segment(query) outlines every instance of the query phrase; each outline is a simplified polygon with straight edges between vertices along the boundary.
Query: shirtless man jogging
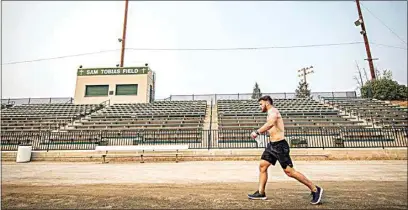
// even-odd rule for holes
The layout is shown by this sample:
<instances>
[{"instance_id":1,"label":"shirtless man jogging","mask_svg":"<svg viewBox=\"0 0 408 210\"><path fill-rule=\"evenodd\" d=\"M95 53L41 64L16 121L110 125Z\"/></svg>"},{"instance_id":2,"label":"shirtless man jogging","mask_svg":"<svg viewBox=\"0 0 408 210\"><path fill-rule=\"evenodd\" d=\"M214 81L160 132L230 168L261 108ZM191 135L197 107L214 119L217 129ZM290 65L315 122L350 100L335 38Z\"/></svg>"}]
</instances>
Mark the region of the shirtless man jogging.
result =
<instances>
[{"instance_id":1,"label":"shirtless man jogging","mask_svg":"<svg viewBox=\"0 0 408 210\"><path fill-rule=\"evenodd\" d=\"M259 129L251 133L251 137L255 139L259 135L265 132L268 132L270 136L270 141L262 154L259 168L260 172L259 179L259 189L253 194L249 194L247 198L252 199L263 200L267 199L265 192L265 188L268 177L267 171L270 165L275 165L277 161L278 161L286 174L307 186L312 191L312 197L311 204L316 204L320 203L323 191L322 188L315 185L301 173L293 168L293 164L290 155L289 156L290 150L289 145L285 139L284 130L284 124L280 113L273 105L273 101L270 96L263 96L258 101L262 112L267 112L267 122Z\"/></svg>"}]
</instances>

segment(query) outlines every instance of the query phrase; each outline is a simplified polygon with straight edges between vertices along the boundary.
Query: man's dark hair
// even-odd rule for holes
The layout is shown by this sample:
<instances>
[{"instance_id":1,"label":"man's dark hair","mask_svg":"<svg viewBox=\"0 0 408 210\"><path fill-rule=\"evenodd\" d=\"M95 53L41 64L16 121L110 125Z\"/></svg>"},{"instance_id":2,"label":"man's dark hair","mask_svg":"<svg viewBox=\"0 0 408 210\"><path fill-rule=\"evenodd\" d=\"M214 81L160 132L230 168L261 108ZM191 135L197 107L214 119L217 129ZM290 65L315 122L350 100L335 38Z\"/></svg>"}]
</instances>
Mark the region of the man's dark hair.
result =
<instances>
[{"instance_id":1,"label":"man's dark hair","mask_svg":"<svg viewBox=\"0 0 408 210\"><path fill-rule=\"evenodd\" d=\"M260 98L259 97L258 102L263 101L267 101L272 105L273 105L273 101L271 97L269 96L264 96Z\"/></svg>"}]
</instances>

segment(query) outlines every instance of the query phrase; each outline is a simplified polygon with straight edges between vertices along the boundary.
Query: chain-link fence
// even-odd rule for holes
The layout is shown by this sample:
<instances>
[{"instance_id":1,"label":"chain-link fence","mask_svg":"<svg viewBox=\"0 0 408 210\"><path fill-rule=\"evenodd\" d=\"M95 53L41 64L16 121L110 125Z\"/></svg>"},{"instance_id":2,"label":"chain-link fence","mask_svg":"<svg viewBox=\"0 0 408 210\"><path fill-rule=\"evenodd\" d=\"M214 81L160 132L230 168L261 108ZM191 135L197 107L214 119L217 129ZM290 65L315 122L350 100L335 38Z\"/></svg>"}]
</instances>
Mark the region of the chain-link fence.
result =
<instances>
[{"instance_id":1,"label":"chain-link fence","mask_svg":"<svg viewBox=\"0 0 408 210\"><path fill-rule=\"evenodd\" d=\"M29 104L47 104L64 103L68 103L72 104L73 102L73 98L63 97L59 98L17 98L1 99L1 104L12 104L16 105Z\"/></svg>"},{"instance_id":2,"label":"chain-link fence","mask_svg":"<svg viewBox=\"0 0 408 210\"><path fill-rule=\"evenodd\" d=\"M238 93L234 94L217 94L179 95L172 95L167 98L161 99L155 99L155 101L174 101L197 100L206 100L210 104L211 102L216 103L217 100L233 99L234 100L245 100L252 99L252 93ZM39 104L68 103L72 103L74 102L73 98L63 97L59 98L19 98L1 99L1 104L12 104L16 105L27 104ZM356 91L351 91L347 92L311 92L311 98L317 100L323 97L339 97L356 98L357 96ZM264 93L261 95L268 95L275 99L291 99L296 98L295 93Z\"/></svg>"},{"instance_id":3,"label":"chain-link fence","mask_svg":"<svg viewBox=\"0 0 408 210\"><path fill-rule=\"evenodd\" d=\"M228 100L226 99L235 100L245 100L252 99L252 93L239 93L235 94L218 94L186 95L172 95L168 98L162 100L169 100L173 101L186 100L206 100L209 104L211 101L215 104L217 100ZM318 100L323 97L337 97L356 98L357 96L356 91L350 91L346 92L312 92L310 96L313 99ZM292 99L296 98L296 93L264 93L261 95L268 95L275 99Z\"/></svg>"}]
</instances>

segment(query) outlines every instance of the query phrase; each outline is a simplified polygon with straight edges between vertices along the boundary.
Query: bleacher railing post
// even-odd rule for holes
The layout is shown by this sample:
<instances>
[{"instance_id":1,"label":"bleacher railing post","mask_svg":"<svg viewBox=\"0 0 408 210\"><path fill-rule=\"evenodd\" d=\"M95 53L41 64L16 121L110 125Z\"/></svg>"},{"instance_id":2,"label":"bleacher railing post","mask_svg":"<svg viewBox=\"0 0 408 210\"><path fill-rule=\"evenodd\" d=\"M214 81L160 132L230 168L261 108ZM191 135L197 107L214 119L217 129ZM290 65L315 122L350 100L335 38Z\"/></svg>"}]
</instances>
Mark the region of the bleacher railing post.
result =
<instances>
[{"instance_id":1,"label":"bleacher railing post","mask_svg":"<svg viewBox=\"0 0 408 210\"><path fill-rule=\"evenodd\" d=\"M208 132L207 136L207 140L208 142L207 143L208 151L211 147L211 143L212 133L211 135L212 130L207 130L209 131L202 131L204 132Z\"/></svg>"},{"instance_id":2,"label":"bleacher railing post","mask_svg":"<svg viewBox=\"0 0 408 210\"><path fill-rule=\"evenodd\" d=\"M322 127L318 128L320 129L320 138L321 136L323 151L325 148L325 143L324 138L327 136L323 135L323 128Z\"/></svg>"},{"instance_id":3,"label":"bleacher railing post","mask_svg":"<svg viewBox=\"0 0 408 210\"><path fill-rule=\"evenodd\" d=\"M208 140L207 145L209 151L211 147L211 134L212 130L210 130L206 131L208 132L207 136Z\"/></svg>"},{"instance_id":4,"label":"bleacher railing post","mask_svg":"<svg viewBox=\"0 0 408 210\"><path fill-rule=\"evenodd\" d=\"M381 140L382 148L385 149L384 144L384 139L385 141L382 130L384 129L378 129L380 132L380 136Z\"/></svg>"},{"instance_id":5,"label":"bleacher railing post","mask_svg":"<svg viewBox=\"0 0 408 210\"><path fill-rule=\"evenodd\" d=\"M46 132L46 136L49 137L45 139L48 139L47 144L47 153L49 150L51 138L51 131L47 131L49 132Z\"/></svg>"}]
</instances>

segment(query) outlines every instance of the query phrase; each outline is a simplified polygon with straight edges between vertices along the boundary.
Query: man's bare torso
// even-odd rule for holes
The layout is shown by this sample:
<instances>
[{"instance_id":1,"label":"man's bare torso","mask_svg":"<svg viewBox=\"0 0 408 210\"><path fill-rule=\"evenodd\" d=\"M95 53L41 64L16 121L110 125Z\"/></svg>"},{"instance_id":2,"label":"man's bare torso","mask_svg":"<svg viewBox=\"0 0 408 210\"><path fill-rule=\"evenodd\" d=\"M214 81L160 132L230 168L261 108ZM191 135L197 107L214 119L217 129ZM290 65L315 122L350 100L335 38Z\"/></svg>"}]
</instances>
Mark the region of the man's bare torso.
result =
<instances>
[{"instance_id":1,"label":"man's bare torso","mask_svg":"<svg viewBox=\"0 0 408 210\"><path fill-rule=\"evenodd\" d=\"M284 123L282 117L280 113L276 108L273 107L268 110L268 115L267 117L268 119L274 115L278 116L272 128L268 130L268 132L270 136L270 141L273 142L279 141L284 139L285 138L284 133Z\"/></svg>"}]
</instances>

